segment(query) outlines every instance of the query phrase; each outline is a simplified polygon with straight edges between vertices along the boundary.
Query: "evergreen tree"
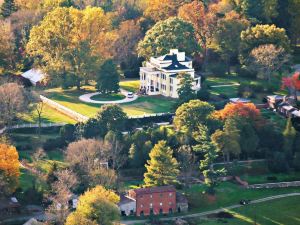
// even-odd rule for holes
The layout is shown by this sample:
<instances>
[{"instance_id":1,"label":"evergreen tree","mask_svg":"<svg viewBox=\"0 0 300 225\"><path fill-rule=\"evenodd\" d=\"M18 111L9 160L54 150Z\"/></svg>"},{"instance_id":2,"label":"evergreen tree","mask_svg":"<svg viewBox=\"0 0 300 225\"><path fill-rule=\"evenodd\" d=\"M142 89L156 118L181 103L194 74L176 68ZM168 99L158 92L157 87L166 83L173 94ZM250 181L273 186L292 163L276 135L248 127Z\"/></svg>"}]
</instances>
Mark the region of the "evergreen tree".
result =
<instances>
[{"instance_id":1,"label":"evergreen tree","mask_svg":"<svg viewBox=\"0 0 300 225\"><path fill-rule=\"evenodd\" d=\"M147 171L144 175L144 179L145 185L149 187L154 186L159 186L175 184L177 183L177 177L179 173L179 165L177 161L173 156L173 150L166 145L166 141L159 141L154 147L149 154L150 158L145 166Z\"/></svg>"},{"instance_id":2,"label":"evergreen tree","mask_svg":"<svg viewBox=\"0 0 300 225\"><path fill-rule=\"evenodd\" d=\"M289 118L287 122L286 127L283 133L284 139L284 147L283 145L284 151L288 161L291 162L293 155L293 149L296 136L296 131L293 126L292 123L291 118Z\"/></svg>"},{"instance_id":3,"label":"evergreen tree","mask_svg":"<svg viewBox=\"0 0 300 225\"><path fill-rule=\"evenodd\" d=\"M114 60L108 59L110 60L105 61L101 66L96 79L97 79L97 83L96 86L97 90L103 94L106 94L114 92L118 92L120 87L119 86L119 74L116 66L113 61Z\"/></svg>"},{"instance_id":4,"label":"evergreen tree","mask_svg":"<svg viewBox=\"0 0 300 225\"><path fill-rule=\"evenodd\" d=\"M180 80L178 91L179 99L179 104L182 104L196 98L195 91L192 89L193 85L193 81L192 77L188 74L182 73L181 75L180 73L178 77Z\"/></svg>"},{"instance_id":5,"label":"evergreen tree","mask_svg":"<svg viewBox=\"0 0 300 225\"><path fill-rule=\"evenodd\" d=\"M4 0L4 1L1 7L1 15L3 18L7 18L8 17L13 13L17 11L17 8L15 4L14 0Z\"/></svg>"},{"instance_id":6,"label":"evergreen tree","mask_svg":"<svg viewBox=\"0 0 300 225\"><path fill-rule=\"evenodd\" d=\"M208 187L208 191L210 194L214 194L215 190L214 189L218 182L218 178L221 174L225 174L225 169L221 169L217 170L212 166L215 162L218 157L218 149L215 144L211 141L211 139L208 134L208 129L205 125L201 125L198 127L198 131L194 132L194 137L198 144L193 147L194 151L203 153L204 155L204 159L200 161L200 169L203 174L205 178L205 183Z\"/></svg>"}]
</instances>

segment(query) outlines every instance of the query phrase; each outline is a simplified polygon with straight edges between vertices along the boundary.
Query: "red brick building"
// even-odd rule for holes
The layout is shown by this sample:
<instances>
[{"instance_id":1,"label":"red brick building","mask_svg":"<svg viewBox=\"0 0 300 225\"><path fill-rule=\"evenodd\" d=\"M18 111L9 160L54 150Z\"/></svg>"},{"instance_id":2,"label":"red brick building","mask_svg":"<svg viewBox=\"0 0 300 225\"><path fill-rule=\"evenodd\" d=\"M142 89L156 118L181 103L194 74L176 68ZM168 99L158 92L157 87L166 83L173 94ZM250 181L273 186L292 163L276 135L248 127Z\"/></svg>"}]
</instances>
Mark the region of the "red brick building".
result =
<instances>
[{"instance_id":1,"label":"red brick building","mask_svg":"<svg viewBox=\"0 0 300 225\"><path fill-rule=\"evenodd\" d=\"M172 186L163 186L159 187L143 188L138 189L130 190L128 194L128 196L136 201L136 214L137 216L141 216L145 215L145 216L154 214L154 215L171 213L176 211L176 189Z\"/></svg>"}]
</instances>

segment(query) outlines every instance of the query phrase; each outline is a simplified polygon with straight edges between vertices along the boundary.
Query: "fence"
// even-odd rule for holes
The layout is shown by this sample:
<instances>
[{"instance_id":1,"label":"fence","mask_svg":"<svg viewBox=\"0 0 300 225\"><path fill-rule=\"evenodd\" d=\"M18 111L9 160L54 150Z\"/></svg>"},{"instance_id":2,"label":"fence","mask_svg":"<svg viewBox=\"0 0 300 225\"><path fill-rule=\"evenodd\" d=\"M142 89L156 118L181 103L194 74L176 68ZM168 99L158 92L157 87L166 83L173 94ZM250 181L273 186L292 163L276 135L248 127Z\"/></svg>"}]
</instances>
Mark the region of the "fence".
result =
<instances>
[{"instance_id":1,"label":"fence","mask_svg":"<svg viewBox=\"0 0 300 225\"><path fill-rule=\"evenodd\" d=\"M285 182L271 183L257 184L249 185L248 188L251 189L262 189L275 188L279 188L296 187L300 187L300 181L294 181L292 182Z\"/></svg>"},{"instance_id":2,"label":"fence","mask_svg":"<svg viewBox=\"0 0 300 225\"><path fill-rule=\"evenodd\" d=\"M30 123L28 124L21 124L8 127L4 127L4 128L0 130L0 134L4 133L7 130L19 129L26 128L39 128L39 125L40 124L34 124ZM40 125L42 128L53 127L61 127L67 124L65 123L41 123L41 125Z\"/></svg>"},{"instance_id":3,"label":"fence","mask_svg":"<svg viewBox=\"0 0 300 225\"><path fill-rule=\"evenodd\" d=\"M52 100L47 98L44 96L40 95L40 98L44 103L58 111L75 120L79 122L86 122L89 118L70 109Z\"/></svg>"}]
</instances>

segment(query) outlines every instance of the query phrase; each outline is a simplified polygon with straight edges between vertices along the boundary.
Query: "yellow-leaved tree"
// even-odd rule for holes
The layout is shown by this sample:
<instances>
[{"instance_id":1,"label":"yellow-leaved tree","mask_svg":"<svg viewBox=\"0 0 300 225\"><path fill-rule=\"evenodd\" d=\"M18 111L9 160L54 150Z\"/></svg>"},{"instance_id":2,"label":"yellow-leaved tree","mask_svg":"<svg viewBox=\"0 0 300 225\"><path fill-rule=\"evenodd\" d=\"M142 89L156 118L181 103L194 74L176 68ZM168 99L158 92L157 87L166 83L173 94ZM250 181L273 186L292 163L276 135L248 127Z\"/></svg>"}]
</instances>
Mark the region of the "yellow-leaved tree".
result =
<instances>
[{"instance_id":1,"label":"yellow-leaved tree","mask_svg":"<svg viewBox=\"0 0 300 225\"><path fill-rule=\"evenodd\" d=\"M0 197L6 196L9 195L14 192L18 185L18 180L20 175L19 166L19 156L17 151L15 147L0 143Z\"/></svg>"},{"instance_id":2,"label":"yellow-leaved tree","mask_svg":"<svg viewBox=\"0 0 300 225\"><path fill-rule=\"evenodd\" d=\"M84 224L89 225L94 225L98 224L105 225L111 225L120 219L117 204L120 200L119 196L115 194L112 190L108 190L101 186L97 186L92 189L85 192L79 199L78 205L76 211L70 214L67 219L66 225L80 225Z\"/></svg>"}]
</instances>

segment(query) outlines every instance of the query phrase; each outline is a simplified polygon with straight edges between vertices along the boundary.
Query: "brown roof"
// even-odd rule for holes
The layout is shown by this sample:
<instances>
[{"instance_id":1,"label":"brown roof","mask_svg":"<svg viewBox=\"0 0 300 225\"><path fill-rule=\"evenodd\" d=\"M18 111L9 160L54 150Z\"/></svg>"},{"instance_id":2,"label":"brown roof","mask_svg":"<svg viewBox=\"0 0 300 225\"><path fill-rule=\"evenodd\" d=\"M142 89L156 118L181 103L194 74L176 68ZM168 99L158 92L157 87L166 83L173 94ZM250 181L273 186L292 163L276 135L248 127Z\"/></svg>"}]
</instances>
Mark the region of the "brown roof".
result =
<instances>
[{"instance_id":1,"label":"brown roof","mask_svg":"<svg viewBox=\"0 0 300 225\"><path fill-rule=\"evenodd\" d=\"M161 187L156 187L142 188L131 190L137 194L135 195L148 194L156 193L171 192L176 192L176 190L174 186L159 186Z\"/></svg>"}]
</instances>

